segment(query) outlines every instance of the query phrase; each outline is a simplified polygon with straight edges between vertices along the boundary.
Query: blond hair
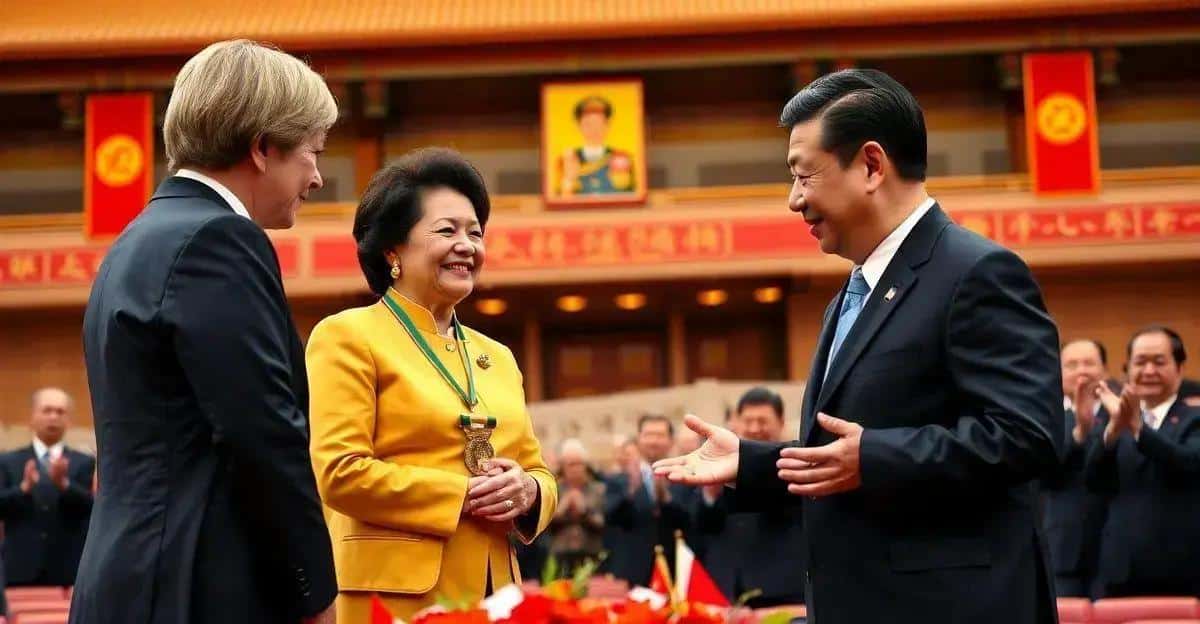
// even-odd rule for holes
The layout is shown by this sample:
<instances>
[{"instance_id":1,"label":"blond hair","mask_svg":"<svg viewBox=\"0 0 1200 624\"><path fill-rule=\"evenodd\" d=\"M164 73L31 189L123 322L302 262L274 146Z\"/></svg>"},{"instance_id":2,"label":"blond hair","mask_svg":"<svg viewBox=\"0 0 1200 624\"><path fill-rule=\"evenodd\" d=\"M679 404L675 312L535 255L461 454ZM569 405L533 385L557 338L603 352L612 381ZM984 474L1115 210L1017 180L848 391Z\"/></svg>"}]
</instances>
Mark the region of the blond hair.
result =
<instances>
[{"instance_id":1,"label":"blond hair","mask_svg":"<svg viewBox=\"0 0 1200 624\"><path fill-rule=\"evenodd\" d=\"M338 117L337 105L323 78L302 61L279 50L251 41L242 39L213 43L187 61L177 76L164 121L164 144L170 172L188 166L217 170L227 169L248 156L252 142L260 138L285 151L293 149L311 135L328 131Z\"/></svg>"}]
</instances>

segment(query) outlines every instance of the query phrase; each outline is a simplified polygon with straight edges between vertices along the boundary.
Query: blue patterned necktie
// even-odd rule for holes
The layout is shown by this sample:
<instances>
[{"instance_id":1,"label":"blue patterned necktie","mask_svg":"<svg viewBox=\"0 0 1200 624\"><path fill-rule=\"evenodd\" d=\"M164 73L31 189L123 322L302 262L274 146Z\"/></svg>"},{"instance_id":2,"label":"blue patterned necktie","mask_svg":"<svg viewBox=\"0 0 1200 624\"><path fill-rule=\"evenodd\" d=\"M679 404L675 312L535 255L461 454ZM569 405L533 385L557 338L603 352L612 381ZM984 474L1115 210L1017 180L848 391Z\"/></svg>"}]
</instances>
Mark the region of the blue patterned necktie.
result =
<instances>
[{"instance_id":1,"label":"blue patterned necktie","mask_svg":"<svg viewBox=\"0 0 1200 624\"><path fill-rule=\"evenodd\" d=\"M647 493L649 498L652 503L657 502L653 472L649 465L644 464L641 469L642 473L643 485Z\"/></svg>"},{"instance_id":2,"label":"blue patterned necktie","mask_svg":"<svg viewBox=\"0 0 1200 624\"><path fill-rule=\"evenodd\" d=\"M825 373L826 378L838 352L838 351L856 320L871 289L862 274L861 268L855 268L848 283L841 306L833 341L831 345Z\"/></svg>"}]
</instances>

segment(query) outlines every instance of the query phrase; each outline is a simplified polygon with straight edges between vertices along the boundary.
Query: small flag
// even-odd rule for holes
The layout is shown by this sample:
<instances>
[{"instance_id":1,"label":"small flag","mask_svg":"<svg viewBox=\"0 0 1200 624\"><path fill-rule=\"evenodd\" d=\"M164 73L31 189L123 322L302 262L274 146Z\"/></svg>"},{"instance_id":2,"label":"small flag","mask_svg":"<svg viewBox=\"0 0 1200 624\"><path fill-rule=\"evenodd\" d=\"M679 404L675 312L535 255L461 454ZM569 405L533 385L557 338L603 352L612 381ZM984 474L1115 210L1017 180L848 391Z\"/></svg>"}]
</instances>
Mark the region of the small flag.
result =
<instances>
[{"instance_id":1,"label":"small flag","mask_svg":"<svg viewBox=\"0 0 1200 624\"><path fill-rule=\"evenodd\" d=\"M674 604L674 593L669 566L665 558L662 546L655 546L655 554L654 565L650 585L650 589L671 599Z\"/></svg>"},{"instance_id":2,"label":"small flag","mask_svg":"<svg viewBox=\"0 0 1200 624\"><path fill-rule=\"evenodd\" d=\"M687 546L681 531L676 531L676 582L677 602L694 602L724 607L730 605L729 600L722 594L711 577L696 558L693 551Z\"/></svg>"},{"instance_id":3,"label":"small flag","mask_svg":"<svg viewBox=\"0 0 1200 624\"><path fill-rule=\"evenodd\" d=\"M885 293L884 300L886 301L890 301L896 296L897 290L895 286L889 288L889 290Z\"/></svg>"}]
</instances>

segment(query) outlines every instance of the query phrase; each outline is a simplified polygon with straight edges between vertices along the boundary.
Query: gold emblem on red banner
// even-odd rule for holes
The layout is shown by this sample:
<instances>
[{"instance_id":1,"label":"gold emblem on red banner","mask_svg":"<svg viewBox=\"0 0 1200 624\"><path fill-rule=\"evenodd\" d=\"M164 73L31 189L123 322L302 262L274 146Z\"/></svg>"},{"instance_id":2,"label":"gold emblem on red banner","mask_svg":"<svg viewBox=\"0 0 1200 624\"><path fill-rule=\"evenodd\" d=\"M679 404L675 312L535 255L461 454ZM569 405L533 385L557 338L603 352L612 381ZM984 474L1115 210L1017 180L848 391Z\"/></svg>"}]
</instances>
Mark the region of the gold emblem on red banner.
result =
<instances>
[{"instance_id":1,"label":"gold emblem on red banner","mask_svg":"<svg viewBox=\"0 0 1200 624\"><path fill-rule=\"evenodd\" d=\"M1078 139L1083 133L1087 126L1087 114L1084 104L1075 96L1061 92L1056 92L1043 99L1036 109L1037 126L1039 134L1049 142L1061 145L1070 143Z\"/></svg>"},{"instance_id":2,"label":"gold emblem on red banner","mask_svg":"<svg viewBox=\"0 0 1200 624\"><path fill-rule=\"evenodd\" d=\"M123 134L117 134L106 139L96 148L95 167L97 175L103 183L111 187L118 187L127 185L139 177L144 166L141 145L130 136Z\"/></svg>"}]
</instances>

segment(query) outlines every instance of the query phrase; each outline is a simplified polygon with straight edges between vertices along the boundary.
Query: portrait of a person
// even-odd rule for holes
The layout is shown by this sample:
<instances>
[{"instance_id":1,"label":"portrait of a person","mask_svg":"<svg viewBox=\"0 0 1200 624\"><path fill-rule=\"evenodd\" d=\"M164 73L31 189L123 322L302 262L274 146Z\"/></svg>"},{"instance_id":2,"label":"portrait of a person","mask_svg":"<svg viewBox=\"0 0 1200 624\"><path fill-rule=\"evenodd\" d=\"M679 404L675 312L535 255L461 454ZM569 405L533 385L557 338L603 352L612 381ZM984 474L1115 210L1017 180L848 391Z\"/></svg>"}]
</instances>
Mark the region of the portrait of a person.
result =
<instances>
[{"instance_id":1,"label":"portrait of a person","mask_svg":"<svg viewBox=\"0 0 1200 624\"><path fill-rule=\"evenodd\" d=\"M560 158L560 192L561 196L592 195L615 193L633 193L636 189L634 170L634 158L629 152L611 147L607 141L614 110L610 101L600 96L588 96L579 101L574 108L574 117L583 138L583 145L568 149Z\"/></svg>"}]
</instances>

